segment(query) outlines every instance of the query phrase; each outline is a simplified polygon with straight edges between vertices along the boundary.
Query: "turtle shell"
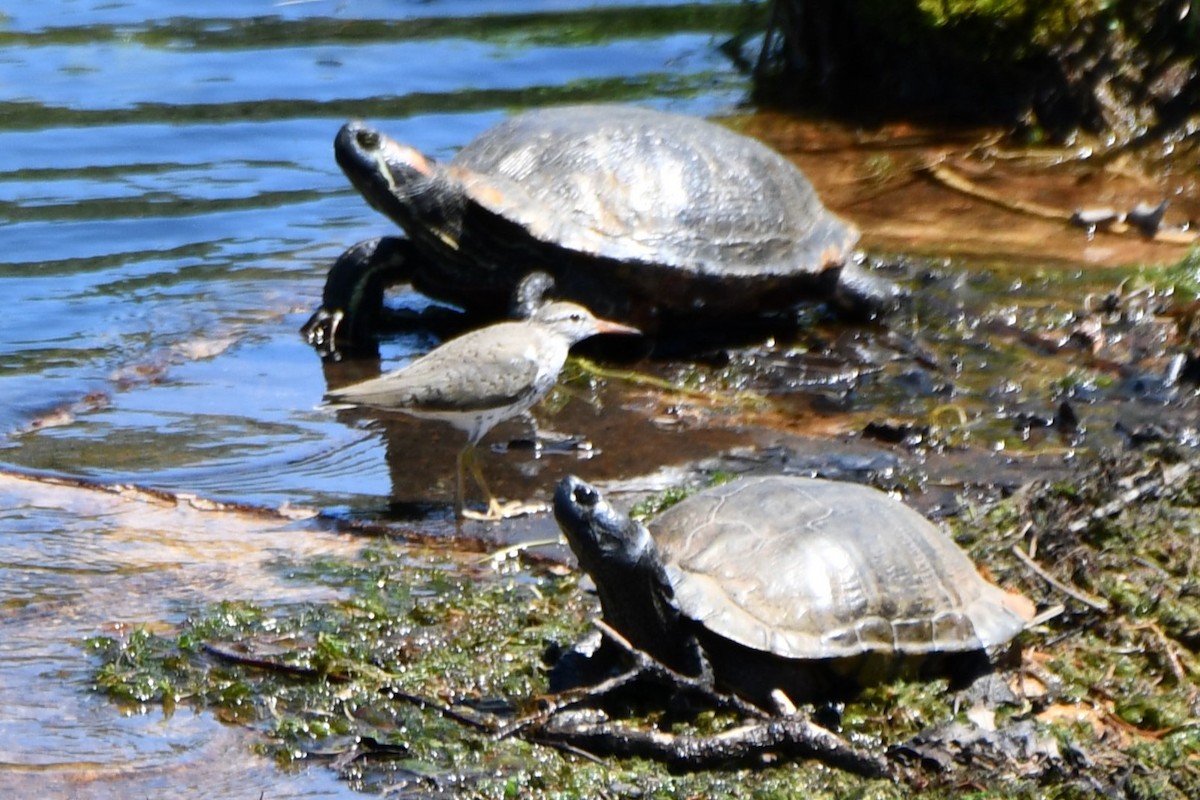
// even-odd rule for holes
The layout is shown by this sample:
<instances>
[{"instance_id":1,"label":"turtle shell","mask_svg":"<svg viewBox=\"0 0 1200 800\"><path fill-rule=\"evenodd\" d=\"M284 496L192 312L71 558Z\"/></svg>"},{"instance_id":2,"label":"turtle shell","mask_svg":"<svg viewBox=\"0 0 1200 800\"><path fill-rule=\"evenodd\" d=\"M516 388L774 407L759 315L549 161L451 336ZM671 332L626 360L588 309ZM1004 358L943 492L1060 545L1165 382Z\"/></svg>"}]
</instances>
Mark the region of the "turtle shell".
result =
<instances>
[{"instance_id":1,"label":"turtle shell","mask_svg":"<svg viewBox=\"0 0 1200 800\"><path fill-rule=\"evenodd\" d=\"M789 160L757 141L703 120L630 106L591 105L550 108L520 114L481 134L460 151L449 167L472 200L494 214L522 226L534 239L592 257L660 266L706 276L739 277L817 273L840 264L859 236L855 228L825 209L806 177Z\"/></svg>"},{"instance_id":2,"label":"turtle shell","mask_svg":"<svg viewBox=\"0 0 1200 800\"><path fill-rule=\"evenodd\" d=\"M658 516L650 526L681 612L711 632L749 648L789 659L835 659L873 653L901 656L995 650L1021 632L1033 611L1028 601L984 581L967 555L944 533L918 513L881 492L861 485L795 477L777 476L744 479L696 494Z\"/></svg>"}]
</instances>

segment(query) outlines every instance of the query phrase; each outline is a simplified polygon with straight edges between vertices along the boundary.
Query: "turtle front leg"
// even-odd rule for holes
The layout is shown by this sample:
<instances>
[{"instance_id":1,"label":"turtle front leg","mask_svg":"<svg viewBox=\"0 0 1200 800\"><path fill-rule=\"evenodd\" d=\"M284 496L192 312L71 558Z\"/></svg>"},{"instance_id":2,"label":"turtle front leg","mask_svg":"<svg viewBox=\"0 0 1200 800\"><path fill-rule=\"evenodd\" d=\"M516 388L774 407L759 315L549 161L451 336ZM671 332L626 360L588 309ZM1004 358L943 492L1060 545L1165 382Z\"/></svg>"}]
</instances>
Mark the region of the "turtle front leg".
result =
<instances>
[{"instance_id":1,"label":"turtle front leg","mask_svg":"<svg viewBox=\"0 0 1200 800\"><path fill-rule=\"evenodd\" d=\"M345 355L377 355L376 336L379 330L383 311L384 292L390 286L410 280L414 255L411 241L396 237L385 237L359 243L350 248L338 258L328 272L321 305L300 330L303 336L325 358L339 358Z\"/></svg>"},{"instance_id":2,"label":"turtle front leg","mask_svg":"<svg viewBox=\"0 0 1200 800\"><path fill-rule=\"evenodd\" d=\"M690 636L685 647L686 656L688 661L688 668L687 672L706 693L717 694L715 675L711 664L702 646L695 636Z\"/></svg>"}]
</instances>

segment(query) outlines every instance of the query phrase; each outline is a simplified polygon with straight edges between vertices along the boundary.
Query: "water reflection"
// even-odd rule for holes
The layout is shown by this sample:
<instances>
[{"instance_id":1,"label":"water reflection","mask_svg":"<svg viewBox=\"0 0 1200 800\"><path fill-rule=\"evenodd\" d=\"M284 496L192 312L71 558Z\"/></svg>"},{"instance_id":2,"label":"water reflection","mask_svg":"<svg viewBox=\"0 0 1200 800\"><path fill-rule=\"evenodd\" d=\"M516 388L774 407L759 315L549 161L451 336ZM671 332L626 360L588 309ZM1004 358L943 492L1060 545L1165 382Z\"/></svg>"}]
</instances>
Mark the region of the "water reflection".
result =
<instances>
[{"instance_id":1,"label":"water reflection","mask_svg":"<svg viewBox=\"0 0 1200 800\"><path fill-rule=\"evenodd\" d=\"M326 386L319 361L295 333L318 300L327 264L346 247L387 225L352 192L333 162L330 142L345 118L368 117L443 156L515 107L530 104L622 98L706 114L743 98L746 82L714 48L758 13L744 2L631 2L594 8L577 2L369 1L285 3L88 2L23 3L6 9L0 28L0 289L6 301L0 320L0 460L22 468L140 484L274 506L315 505L349 515L385 514L393 497L436 501L454 459L443 462L437 432L398 424L396 444L371 420L341 419L319 406ZM298 602L306 588L280 579L269 564L350 545L285 520L240 524L162 509L129 514L128 499L6 478L0 490L0 786L30 796L188 795L321 797L346 794L325 770L286 776L251 757L243 734L182 710L171 717L127 716L90 694L82 638L118 625L169 623L220 597L244 597L270 603ZM548 479L541 459L508 453L489 466L512 495ZM429 343L401 340L385 347L385 368Z\"/></svg>"},{"instance_id":2,"label":"water reflection","mask_svg":"<svg viewBox=\"0 0 1200 800\"><path fill-rule=\"evenodd\" d=\"M740 444L745 438L732 428L714 426L707 429L680 430L677 426L652 423L648 418L660 401L617 384L590 385L586 379L563 384L530 414L500 423L485 437L478 449L479 462L493 492L501 499L548 503L556 483L567 474L581 474L593 481L613 481L654 471L663 465L691 463ZM452 520L456 457L465 442L463 434L449 425L370 408L340 408L335 415L345 425L370 431L382 441L389 479L392 515L406 518ZM331 388L369 377L355 361L325 364ZM473 482L467 480L467 504L479 501ZM551 536L558 536L553 524L543 526Z\"/></svg>"}]
</instances>

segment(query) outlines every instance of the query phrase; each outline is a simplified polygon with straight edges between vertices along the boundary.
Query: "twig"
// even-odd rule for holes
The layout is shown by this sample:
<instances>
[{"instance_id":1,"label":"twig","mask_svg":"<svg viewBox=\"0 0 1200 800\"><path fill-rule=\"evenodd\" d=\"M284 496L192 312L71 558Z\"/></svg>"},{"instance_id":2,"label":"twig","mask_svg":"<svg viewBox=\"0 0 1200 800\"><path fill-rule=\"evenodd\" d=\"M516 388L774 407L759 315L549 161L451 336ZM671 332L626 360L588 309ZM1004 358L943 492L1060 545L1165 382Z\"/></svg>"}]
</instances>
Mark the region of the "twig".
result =
<instances>
[{"instance_id":1,"label":"twig","mask_svg":"<svg viewBox=\"0 0 1200 800\"><path fill-rule=\"evenodd\" d=\"M564 538L560 535L553 538L544 538L520 542L492 551L479 558L476 563L481 564L493 563L499 564L514 556L521 554L525 551L537 547L558 545Z\"/></svg>"},{"instance_id":2,"label":"twig","mask_svg":"<svg viewBox=\"0 0 1200 800\"><path fill-rule=\"evenodd\" d=\"M1074 534L1082 531L1093 522L1114 516L1129 506L1158 491L1177 482L1191 473L1196 466L1196 461L1188 461L1168 466L1160 466L1159 475L1135 485L1125 491L1109 502L1096 508L1084 518L1075 520L1067 526L1067 531Z\"/></svg>"},{"instance_id":3,"label":"twig","mask_svg":"<svg viewBox=\"0 0 1200 800\"><path fill-rule=\"evenodd\" d=\"M600 698L640 678L650 679L668 687L693 691L702 695L715 707L726 708L752 718L770 718L763 710L736 697L718 692L706 681L677 672L631 644L626 638L602 620L598 619L593 622L604 636L623 650L635 662L630 669L592 685L570 689L544 699L545 707L536 713L515 721L497 731L497 738L504 738L534 726L544 724L557 714L583 703Z\"/></svg>"},{"instance_id":4,"label":"twig","mask_svg":"<svg viewBox=\"0 0 1200 800\"><path fill-rule=\"evenodd\" d=\"M310 678L323 677L335 681L346 681L346 677L342 675L332 674L313 668L287 664L271 659L240 654L208 642L201 645L203 651L223 660L241 665L294 676ZM495 718L483 719L464 714L434 700L407 692L394 686L385 684L380 687L379 692L388 694L393 699L408 703L422 709L430 709L447 718L477 730L493 734L499 726Z\"/></svg>"},{"instance_id":5,"label":"twig","mask_svg":"<svg viewBox=\"0 0 1200 800\"><path fill-rule=\"evenodd\" d=\"M401 758L409 755L409 748L405 745L396 745L383 742L369 736L359 736L354 745L334 757L330 764L330 768L340 775L344 775L348 766L361 759L377 756L388 758ZM309 756L322 754L312 751L308 751Z\"/></svg>"},{"instance_id":6,"label":"twig","mask_svg":"<svg viewBox=\"0 0 1200 800\"><path fill-rule=\"evenodd\" d=\"M875 778L891 776L892 770L884 757L853 746L840 737L802 717L792 716L768 720L757 720L714 735L689 735L619 727L609 724L566 721L547 725L534 740L540 743L566 743L594 753L602 753L624 757L639 756L666 762L675 768L698 769L710 768L755 758L764 761L777 754L815 758L823 763L861 775Z\"/></svg>"},{"instance_id":7,"label":"twig","mask_svg":"<svg viewBox=\"0 0 1200 800\"><path fill-rule=\"evenodd\" d=\"M945 186L961 193L993 204L1009 210L1046 219L1069 222L1073 216L1072 212L1038 203L1008 197L980 186L952 169L940 159L922 164L920 169Z\"/></svg>"},{"instance_id":8,"label":"twig","mask_svg":"<svg viewBox=\"0 0 1200 800\"><path fill-rule=\"evenodd\" d=\"M1008 197L983 187L955 171L939 158L923 164L918 168L944 186L969 196L1011 211L1050 220L1072 222L1075 212L1031 201ZM1192 231L1164 228L1154 232L1150 238L1155 241L1189 245L1197 241L1197 234ZM1145 236L1138 227L1124 222L1116 222L1101 229L1108 233Z\"/></svg>"},{"instance_id":9,"label":"twig","mask_svg":"<svg viewBox=\"0 0 1200 800\"><path fill-rule=\"evenodd\" d=\"M1110 605L1107 600L1089 594L1071 586L1053 577L1015 544L1010 548L1022 563L1051 586L1066 595L1102 613L1107 613L1110 609Z\"/></svg>"},{"instance_id":10,"label":"twig","mask_svg":"<svg viewBox=\"0 0 1200 800\"><path fill-rule=\"evenodd\" d=\"M538 712L516 720L502 727L495 732L496 738L501 739L517 734L530 727L544 724L555 715L583 703L605 695L637 679L642 673L637 666L610 678L597 684L575 688L543 698L544 707Z\"/></svg>"},{"instance_id":11,"label":"twig","mask_svg":"<svg viewBox=\"0 0 1200 800\"><path fill-rule=\"evenodd\" d=\"M1187 675L1188 669L1181 660L1176 647L1159 625L1153 622L1147 622L1134 626L1134 630L1147 630L1154 634L1166 657L1172 672L1178 683L1182 686L1189 685ZM1193 695L1197 692L1195 687L1190 687Z\"/></svg>"},{"instance_id":12,"label":"twig","mask_svg":"<svg viewBox=\"0 0 1200 800\"><path fill-rule=\"evenodd\" d=\"M714 706L735 711L749 717L763 719L770 718L769 714L759 707L749 703L734 695L717 692L709 681L680 673L668 667L647 653L635 647L622 635L602 620L598 619L593 622L604 636L624 650L635 661L635 668L638 674L648 677L664 685L697 692L709 700Z\"/></svg>"},{"instance_id":13,"label":"twig","mask_svg":"<svg viewBox=\"0 0 1200 800\"><path fill-rule=\"evenodd\" d=\"M891 768L884 757L857 747L799 714L772 715L740 698L716 691L709 680L680 674L638 648L600 619L595 624L608 640L625 651L635 664L632 668L597 685L557 696L548 710L502 729L497 735L520 734L525 740L577 753L648 757L666 762L677 768L700 769L756 758L762 761L778 754L814 758L832 766L870 777L891 776ZM638 678L648 678L677 689L693 691L702 695L714 706L736 711L751 721L716 735L675 734L663 731L638 729L605 722L588 721L558 713L585 699L599 697Z\"/></svg>"},{"instance_id":14,"label":"twig","mask_svg":"<svg viewBox=\"0 0 1200 800\"><path fill-rule=\"evenodd\" d=\"M551 737L542 738L532 737L527 737L527 741L553 748L562 752L578 757L596 764L604 764L605 762L603 758L581 747L575 745L569 742Z\"/></svg>"},{"instance_id":15,"label":"twig","mask_svg":"<svg viewBox=\"0 0 1200 800\"><path fill-rule=\"evenodd\" d=\"M687 388L660 377L637 371L606 368L582 356L572 356L571 360L577 364L584 372L604 379L621 381L633 385L647 387L668 392L718 408L733 406L763 405L767 399L761 394L748 390L738 390L731 393L710 389L700 390Z\"/></svg>"},{"instance_id":16,"label":"twig","mask_svg":"<svg viewBox=\"0 0 1200 800\"><path fill-rule=\"evenodd\" d=\"M209 642L203 642L201 646L202 651L219 659L240 665L287 675L311 678L325 675L332 680L342 680L340 676L328 675L314 668L285 663L274 659L239 653Z\"/></svg>"},{"instance_id":17,"label":"twig","mask_svg":"<svg viewBox=\"0 0 1200 800\"><path fill-rule=\"evenodd\" d=\"M939 418L948 414L953 417L960 427L965 427L969 421L965 410L960 404L954 403L944 403L936 406L928 413L932 424L938 424Z\"/></svg>"},{"instance_id":18,"label":"twig","mask_svg":"<svg viewBox=\"0 0 1200 800\"><path fill-rule=\"evenodd\" d=\"M490 734L494 734L499 727L495 717L491 715L483 719L459 712L448 706L431 699L410 693L392 686L382 686L379 691L390 695L391 699L398 700L411 704L422 710L432 710L446 718L464 725L478 731Z\"/></svg>"}]
</instances>

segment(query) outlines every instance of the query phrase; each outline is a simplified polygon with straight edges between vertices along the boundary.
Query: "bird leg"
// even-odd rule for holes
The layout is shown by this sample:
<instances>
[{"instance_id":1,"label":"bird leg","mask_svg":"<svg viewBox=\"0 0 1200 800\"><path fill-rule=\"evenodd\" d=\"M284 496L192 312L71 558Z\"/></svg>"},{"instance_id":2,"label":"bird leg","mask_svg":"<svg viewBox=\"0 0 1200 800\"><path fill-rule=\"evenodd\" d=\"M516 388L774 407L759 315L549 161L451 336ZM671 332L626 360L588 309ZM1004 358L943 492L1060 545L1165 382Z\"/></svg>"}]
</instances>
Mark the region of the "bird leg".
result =
<instances>
[{"instance_id":1,"label":"bird leg","mask_svg":"<svg viewBox=\"0 0 1200 800\"><path fill-rule=\"evenodd\" d=\"M546 504L535 502L511 501L503 503L492 493L484 477L477 459L475 444L469 442L458 455L455 512L459 518L481 521L495 521L540 512L546 510ZM484 513L465 508L464 493L464 475L467 468L487 499L488 508Z\"/></svg>"}]
</instances>

